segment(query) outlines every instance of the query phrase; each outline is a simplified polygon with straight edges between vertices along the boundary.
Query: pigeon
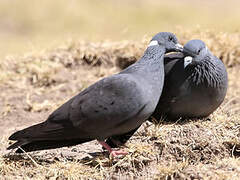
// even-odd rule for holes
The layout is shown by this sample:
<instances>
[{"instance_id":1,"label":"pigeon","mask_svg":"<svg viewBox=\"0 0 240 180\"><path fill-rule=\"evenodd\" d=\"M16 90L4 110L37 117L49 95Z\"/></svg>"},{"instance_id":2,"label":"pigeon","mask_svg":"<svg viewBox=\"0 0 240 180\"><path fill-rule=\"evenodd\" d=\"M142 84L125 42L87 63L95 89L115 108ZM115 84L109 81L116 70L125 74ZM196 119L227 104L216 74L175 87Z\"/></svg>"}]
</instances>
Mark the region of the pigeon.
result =
<instances>
[{"instance_id":1,"label":"pigeon","mask_svg":"<svg viewBox=\"0 0 240 180\"><path fill-rule=\"evenodd\" d=\"M218 108L225 98L228 86L228 77L226 69L222 61L212 54L203 41L199 40L191 40L184 45L183 53L174 53L165 55L164 60L165 79L162 94L155 110L151 117L158 122L161 118L167 121L172 121L180 119L199 118L207 117ZM127 141L134 133L139 128L137 128L129 132L118 136L111 137L105 142L112 147L116 147L126 143Z\"/></svg>"},{"instance_id":2,"label":"pigeon","mask_svg":"<svg viewBox=\"0 0 240 180\"><path fill-rule=\"evenodd\" d=\"M128 132L140 126L154 111L156 107L162 91L164 79L164 54L168 52L177 51L181 52L183 48L178 42L177 38L173 33L165 32L160 32L153 37L143 55L138 61L119 73L102 79L85 89L58 108L45 121L14 133L8 139L16 141L6 149L12 149L19 148L15 151L18 153L57 148L67 146L72 146L94 140L96 140L114 157L120 155L126 155L127 152L120 150L113 150L104 140L112 136L123 134Z\"/></svg>"}]
</instances>

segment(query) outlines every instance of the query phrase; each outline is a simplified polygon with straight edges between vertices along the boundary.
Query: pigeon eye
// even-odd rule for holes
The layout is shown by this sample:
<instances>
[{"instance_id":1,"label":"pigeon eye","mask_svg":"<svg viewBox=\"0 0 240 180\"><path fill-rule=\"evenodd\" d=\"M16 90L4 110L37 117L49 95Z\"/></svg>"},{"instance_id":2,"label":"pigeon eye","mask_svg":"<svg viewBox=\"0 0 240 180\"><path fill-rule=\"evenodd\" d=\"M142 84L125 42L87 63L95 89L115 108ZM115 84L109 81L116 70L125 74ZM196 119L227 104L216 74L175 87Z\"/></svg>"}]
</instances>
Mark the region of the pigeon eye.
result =
<instances>
[{"instance_id":1,"label":"pigeon eye","mask_svg":"<svg viewBox=\"0 0 240 180\"><path fill-rule=\"evenodd\" d=\"M200 48L198 51L198 54L200 54L201 50Z\"/></svg>"},{"instance_id":2,"label":"pigeon eye","mask_svg":"<svg viewBox=\"0 0 240 180\"><path fill-rule=\"evenodd\" d=\"M171 35L168 40L171 41L173 41L173 37Z\"/></svg>"}]
</instances>

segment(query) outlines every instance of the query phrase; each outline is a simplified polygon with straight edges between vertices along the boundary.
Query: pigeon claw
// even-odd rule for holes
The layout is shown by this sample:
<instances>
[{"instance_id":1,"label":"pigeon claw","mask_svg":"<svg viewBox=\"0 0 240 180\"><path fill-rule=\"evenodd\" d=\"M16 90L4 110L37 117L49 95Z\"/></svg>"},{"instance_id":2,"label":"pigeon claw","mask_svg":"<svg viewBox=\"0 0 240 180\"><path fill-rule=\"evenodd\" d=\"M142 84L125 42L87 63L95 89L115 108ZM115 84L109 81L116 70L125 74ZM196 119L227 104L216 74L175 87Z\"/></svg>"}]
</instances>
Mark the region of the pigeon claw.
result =
<instances>
[{"instance_id":1,"label":"pigeon claw","mask_svg":"<svg viewBox=\"0 0 240 180\"><path fill-rule=\"evenodd\" d=\"M112 150L112 149L108 144L103 141L97 141L106 149L107 149L110 154L110 156L115 157L119 156L120 155L126 155L129 153L123 150Z\"/></svg>"},{"instance_id":2,"label":"pigeon claw","mask_svg":"<svg viewBox=\"0 0 240 180\"><path fill-rule=\"evenodd\" d=\"M110 156L116 157L120 155L123 155L124 156L128 154L129 153L123 150L112 150L110 154Z\"/></svg>"}]
</instances>

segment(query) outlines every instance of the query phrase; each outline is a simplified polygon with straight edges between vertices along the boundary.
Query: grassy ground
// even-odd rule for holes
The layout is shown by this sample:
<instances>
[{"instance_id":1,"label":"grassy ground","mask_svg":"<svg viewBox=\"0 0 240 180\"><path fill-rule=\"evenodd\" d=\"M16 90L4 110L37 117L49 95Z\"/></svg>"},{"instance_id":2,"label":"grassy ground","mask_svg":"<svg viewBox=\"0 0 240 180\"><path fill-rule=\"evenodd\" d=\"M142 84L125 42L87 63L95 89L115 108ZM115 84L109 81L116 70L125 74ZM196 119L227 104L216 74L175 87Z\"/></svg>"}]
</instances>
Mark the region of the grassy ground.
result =
<instances>
[{"instance_id":1,"label":"grassy ground","mask_svg":"<svg viewBox=\"0 0 240 180\"><path fill-rule=\"evenodd\" d=\"M205 41L212 52L222 58L228 68L229 78L229 87L226 99L220 108L206 119L169 123L161 122L158 126L147 123L132 137L125 148L130 154L117 160L110 159L106 153L102 153L102 149L95 141L73 147L47 151L36 152L23 155L17 155L4 149L9 145L7 138L12 132L32 124L45 120L51 111L81 90L102 77L118 72L121 68L125 67L140 57L150 37L146 36L140 41L123 41L94 43L73 41L52 50L29 54L18 58L10 57L6 58L1 65L0 102L1 115L0 127L1 141L0 172L2 179L72 179L87 178L94 179L127 178L150 179L154 178L161 179L203 179L238 179L240 172L240 162L239 157L240 153L240 98L240 86L238 82L240 74L239 46L240 36L236 33L216 33L212 31L189 31L179 28L178 36L182 44L190 39L198 37Z\"/></svg>"}]
</instances>

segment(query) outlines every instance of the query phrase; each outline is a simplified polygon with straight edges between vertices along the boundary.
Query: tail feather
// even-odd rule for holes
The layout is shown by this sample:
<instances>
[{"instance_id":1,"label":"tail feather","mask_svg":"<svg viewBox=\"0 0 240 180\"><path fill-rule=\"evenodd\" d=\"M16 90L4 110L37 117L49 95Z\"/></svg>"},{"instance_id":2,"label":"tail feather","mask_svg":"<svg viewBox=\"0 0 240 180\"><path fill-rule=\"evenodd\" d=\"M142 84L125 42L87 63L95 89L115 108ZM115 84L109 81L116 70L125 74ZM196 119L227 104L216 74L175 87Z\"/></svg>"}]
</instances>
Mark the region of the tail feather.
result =
<instances>
[{"instance_id":1,"label":"tail feather","mask_svg":"<svg viewBox=\"0 0 240 180\"><path fill-rule=\"evenodd\" d=\"M22 153L22 150L17 147L21 147L24 151L28 152L32 151L48 149L52 149L67 146L71 146L83 143L89 141L93 140L93 138L88 137L84 136L85 133L79 131L79 129L73 127L72 125L68 124L53 123L48 121L45 121L45 122L29 127L20 131L16 132L9 137L9 140L14 140L18 141L8 147L7 149L13 149L18 148L16 152L21 153ZM80 135L82 134L83 136Z\"/></svg>"},{"instance_id":2,"label":"tail feather","mask_svg":"<svg viewBox=\"0 0 240 180\"><path fill-rule=\"evenodd\" d=\"M23 146L29 143L28 141L23 139L23 140L18 141L8 147L7 150L18 148L18 147Z\"/></svg>"},{"instance_id":3,"label":"tail feather","mask_svg":"<svg viewBox=\"0 0 240 180\"><path fill-rule=\"evenodd\" d=\"M28 152L40 150L54 149L56 148L72 146L80 144L93 140L94 139L74 139L70 140L60 140L40 141L36 141L25 143L24 143L21 141L15 143L7 148L8 149L13 149L18 147L22 147L16 150L16 153L23 153L23 149L26 152Z\"/></svg>"},{"instance_id":4,"label":"tail feather","mask_svg":"<svg viewBox=\"0 0 240 180\"><path fill-rule=\"evenodd\" d=\"M77 129L70 125L66 125L62 124L52 123L48 121L45 121L45 122L32 126L22 130L16 132L12 134L9 138L9 140L29 139L34 140L49 140L64 139L67 137L73 138L71 137L74 136L75 136L78 129Z\"/></svg>"}]
</instances>

